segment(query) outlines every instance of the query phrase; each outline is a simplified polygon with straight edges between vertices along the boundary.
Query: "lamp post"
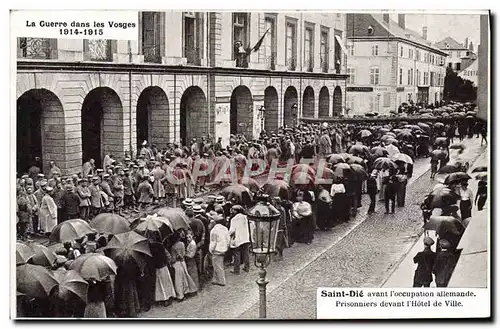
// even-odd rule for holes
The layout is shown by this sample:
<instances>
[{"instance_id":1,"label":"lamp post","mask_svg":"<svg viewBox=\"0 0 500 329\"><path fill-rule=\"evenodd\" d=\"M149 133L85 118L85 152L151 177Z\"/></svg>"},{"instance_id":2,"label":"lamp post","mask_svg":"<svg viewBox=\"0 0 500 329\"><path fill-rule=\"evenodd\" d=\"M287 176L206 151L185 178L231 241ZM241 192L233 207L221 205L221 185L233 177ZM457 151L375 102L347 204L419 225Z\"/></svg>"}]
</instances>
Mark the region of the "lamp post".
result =
<instances>
[{"instance_id":1,"label":"lamp post","mask_svg":"<svg viewBox=\"0 0 500 329\"><path fill-rule=\"evenodd\" d=\"M259 287L259 318L266 318L266 287L269 281L266 278L267 273L265 268L271 263L271 254L276 253L276 243L280 213L269 201L269 196L264 194L256 197L257 202L254 206L247 210L248 223L251 248L250 251L255 257L255 266L259 269L258 273L259 277L256 282Z\"/></svg>"},{"instance_id":2,"label":"lamp post","mask_svg":"<svg viewBox=\"0 0 500 329\"><path fill-rule=\"evenodd\" d=\"M264 129L265 123L265 115L266 109L264 105L263 105L258 109L259 119L260 117L261 133Z\"/></svg>"}]
</instances>

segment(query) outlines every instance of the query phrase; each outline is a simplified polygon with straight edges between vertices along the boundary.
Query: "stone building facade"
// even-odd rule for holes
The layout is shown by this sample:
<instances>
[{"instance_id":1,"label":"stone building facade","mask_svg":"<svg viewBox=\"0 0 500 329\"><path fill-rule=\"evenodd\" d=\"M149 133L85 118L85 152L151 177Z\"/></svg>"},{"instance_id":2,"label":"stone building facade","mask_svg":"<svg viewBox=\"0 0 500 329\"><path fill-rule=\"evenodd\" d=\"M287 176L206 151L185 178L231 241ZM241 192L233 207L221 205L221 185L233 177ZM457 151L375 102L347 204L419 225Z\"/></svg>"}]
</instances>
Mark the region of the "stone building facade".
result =
<instances>
[{"instance_id":1,"label":"stone building facade","mask_svg":"<svg viewBox=\"0 0 500 329\"><path fill-rule=\"evenodd\" d=\"M147 140L161 149L171 142L187 142L203 136L220 137L228 144L230 134L244 134L249 138L256 138L263 129L271 131L281 126L298 124L301 117L326 117L343 114L345 107L345 15L333 13L195 12L139 12L139 40L132 41L110 40L83 40L18 38L17 67L17 144L18 172L25 172L35 155L41 157L46 171L48 161L53 160L67 174L80 172L82 163L93 157L99 166L105 154L112 154L119 159L127 152L135 152L142 141ZM254 47L263 36L261 47ZM244 47L234 47L238 40Z\"/></svg>"}]
</instances>

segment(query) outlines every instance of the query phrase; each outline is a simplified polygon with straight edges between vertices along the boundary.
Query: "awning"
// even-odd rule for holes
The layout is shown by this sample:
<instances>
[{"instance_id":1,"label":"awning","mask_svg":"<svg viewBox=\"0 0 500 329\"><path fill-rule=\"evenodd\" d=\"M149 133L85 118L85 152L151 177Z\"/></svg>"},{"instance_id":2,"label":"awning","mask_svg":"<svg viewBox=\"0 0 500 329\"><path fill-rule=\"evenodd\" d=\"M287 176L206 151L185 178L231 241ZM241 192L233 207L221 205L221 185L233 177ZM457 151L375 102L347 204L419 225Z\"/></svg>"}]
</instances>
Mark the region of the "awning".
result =
<instances>
[{"instance_id":1,"label":"awning","mask_svg":"<svg viewBox=\"0 0 500 329\"><path fill-rule=\"evenodd\" d=\"M335 35L335 38L340 45L341 48L343 53L346 55L348 55L348 53L343 41L341 37L337 35Z\"/></svg>"}]
</instances>

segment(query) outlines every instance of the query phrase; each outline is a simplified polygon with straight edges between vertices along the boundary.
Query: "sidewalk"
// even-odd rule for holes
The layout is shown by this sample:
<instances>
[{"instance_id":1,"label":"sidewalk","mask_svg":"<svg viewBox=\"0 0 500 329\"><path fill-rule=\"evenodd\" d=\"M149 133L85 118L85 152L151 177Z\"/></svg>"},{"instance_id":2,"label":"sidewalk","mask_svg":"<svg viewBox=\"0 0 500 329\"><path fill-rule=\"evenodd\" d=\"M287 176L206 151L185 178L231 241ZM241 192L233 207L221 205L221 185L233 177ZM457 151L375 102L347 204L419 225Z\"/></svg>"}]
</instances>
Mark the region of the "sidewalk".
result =
<instances>
[{"instance_id":1,"label":"sidewalk","mask_svg":"<svg viewBox=\"0 0 500 329\"><path fill-rule=\"evenodd\" d=\"M421 234L412 247L407 251L406 255L401 261L394 271L383 284L382 287L387 288L405 288L412 287L414 273L416 266L413 262L413 258L418 252L423 250L423 244L424 234ZM464 160L469 161L470 165L470 171L478 166L488 166L488 148L480 146L480 139L473 138L472 140L466 139L463 144L467 147L463 155ZM485 207L484 211L478 212L476 206L473 206L472 217L474 218L481 217L483 223L487 223L488 211ZM475 197L477 189L477 180L471 175L474 178L469 181L469 185ZM429 230L429 236L435 240L435 232ZM438 181L431 181L429 185L429 191L433 186ZM450 164L456 156L456 152L452 152ZM461 245L465 238L467 233L467 229L462 238ZM479 237L479 233L475 233L480 241L484 237ZM436 244L431 249L435 251ZM460 269L457 263L456 271ZM430 287L435 287L434 281ZM422 216L419 212L416 216ZM487 274L486 269L483 274ZM460 244L459 248L463 248ZM470 267L470 264L465 265ZM471 223L468 228L472 226Z\"/></svg>"}]
</instances>

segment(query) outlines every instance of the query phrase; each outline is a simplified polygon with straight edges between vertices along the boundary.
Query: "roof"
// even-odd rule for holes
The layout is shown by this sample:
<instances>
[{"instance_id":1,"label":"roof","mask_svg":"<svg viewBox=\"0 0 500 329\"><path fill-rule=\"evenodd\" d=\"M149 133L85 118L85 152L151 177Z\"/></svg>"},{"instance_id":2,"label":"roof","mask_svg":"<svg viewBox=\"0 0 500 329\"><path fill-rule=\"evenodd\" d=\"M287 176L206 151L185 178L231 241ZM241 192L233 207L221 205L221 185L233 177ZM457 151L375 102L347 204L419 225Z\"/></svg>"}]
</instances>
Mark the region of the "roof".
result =
<instances>
[{"instance_id":1,"label":"roof","mask_svg":"<svg viewBox=\"0 0 500 329\"><path fill-rule=\"evenodd\" d=\"M469 68L473 65L478 63L477 60L472 60L474 61L470 61L467 66L462 67L460 71L458 72L460 73Z\"/></svg>"},{"instance_id":2,"label":"roof","mask_svg":"<svg viewBox=\"0 0 500 329\"><path fill-rule=\"evenodd\" d=\"M436 43L434 46L440 49L445 50L449 49L456 50L469 50L468 48L464 47L464 45L458 42L454 39L451 37L447 37L442 40Z\"/></svg>"}]
</instances>

